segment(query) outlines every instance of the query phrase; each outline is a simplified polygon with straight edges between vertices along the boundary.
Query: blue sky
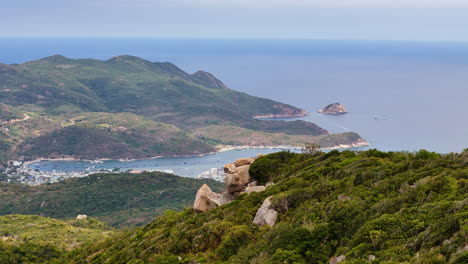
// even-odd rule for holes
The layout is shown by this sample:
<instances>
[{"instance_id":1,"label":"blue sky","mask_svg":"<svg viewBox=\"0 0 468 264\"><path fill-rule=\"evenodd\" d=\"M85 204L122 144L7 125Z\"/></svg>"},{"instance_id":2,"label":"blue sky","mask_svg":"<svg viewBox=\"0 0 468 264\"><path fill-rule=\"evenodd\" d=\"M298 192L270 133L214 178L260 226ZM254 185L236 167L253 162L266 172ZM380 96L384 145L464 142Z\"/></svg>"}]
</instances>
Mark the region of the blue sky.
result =
<instances>
[{"instance_id":1,"label":"blue sky","mask_svg":"<svg viewBox=\"0 0 468 264\"><path fill-rule=\"evenodd\" d=\"M297 39L353 39L376 40L414 40L459 41L468 42L468 0L308 0L126 0L18 0L12 1L0 0L0 37L156 37L187 38L266 38Z\"/></svg>"}]
</instances>

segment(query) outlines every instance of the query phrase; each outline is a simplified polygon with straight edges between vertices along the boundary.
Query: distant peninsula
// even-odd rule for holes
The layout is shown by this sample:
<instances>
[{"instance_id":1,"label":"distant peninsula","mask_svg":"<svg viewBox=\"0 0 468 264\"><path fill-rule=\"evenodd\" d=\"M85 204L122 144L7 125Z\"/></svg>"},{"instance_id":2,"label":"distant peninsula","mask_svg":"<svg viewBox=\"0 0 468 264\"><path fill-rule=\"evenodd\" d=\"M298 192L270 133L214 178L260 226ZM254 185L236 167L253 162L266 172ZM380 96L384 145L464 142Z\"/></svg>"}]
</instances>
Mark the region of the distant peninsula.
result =
<instances>
[{"instance_id":1,"label":"distant peninsula","mask_svg":"<svg viewBox=\"0 0 468 264\"><path fill-rule=\"evenodd\" d=\"M334 103L328 105L322 109L318 111L319 113L328 114L332 114L336 115L343 114L349 113L348 112L345 106L339 103Z\"/></svg>"},{"instance_id":2,"label":"distant peninsula","mask_svg":"<svg viewBox=\"0 0 468 264\"><path fill-rule=\"evenodd\" d=\"M189 74L170 62L152 62L129 55L116 56L107 60L83 59L72 59L59 55L19 64L0 64L0 162L22 159L26 160L41 159L142 159L165 156L200 155L216 152L226 146L248 146L252 147L285 145L300 146L306 143L315 143L325 148L333 148L341 146L359 146L367 142L354 132L332 134L313 123L302 121L282 121L258 120L253 117L294 117L307 115L306 111L290 105L236 91L230 88L210 73L202 71Z\"/></svg>"}]
</instances>

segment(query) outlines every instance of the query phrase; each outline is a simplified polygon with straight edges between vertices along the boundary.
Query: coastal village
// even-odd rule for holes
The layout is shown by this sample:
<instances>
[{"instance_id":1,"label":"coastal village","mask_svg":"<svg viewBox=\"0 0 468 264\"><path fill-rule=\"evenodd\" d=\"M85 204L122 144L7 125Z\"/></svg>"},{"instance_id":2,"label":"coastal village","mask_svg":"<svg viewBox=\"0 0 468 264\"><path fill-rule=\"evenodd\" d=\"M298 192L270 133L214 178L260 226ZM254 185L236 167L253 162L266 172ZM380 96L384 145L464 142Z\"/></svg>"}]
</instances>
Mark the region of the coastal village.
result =
<instances>
[{"instance_id":1,"label":"coastal village","mask_svg":"<svg viewBox=\"0 0 468 264\"><path fill-rule=\"evenodd\" d=\"M132 173L155 172L160 172L174 174L174 170L160 170L152 169L138 170L136 169L123 171L118 168L108 169L102 169L96 170L94 165L83 171L77 171L67 172L56 170L45 171L28 167L29 163L22 161L13 161L6 164L8 165L0 170L0 182L19 183L30 185L38 185L58 182L66 179L86 177L92 174L99 173ZM222 182L224 181L224 170L216 168L212 168L203 172L194 178L203 179L211 179ZM95 161L90 163L96 163Z\"/></svg>"}]
</instances>

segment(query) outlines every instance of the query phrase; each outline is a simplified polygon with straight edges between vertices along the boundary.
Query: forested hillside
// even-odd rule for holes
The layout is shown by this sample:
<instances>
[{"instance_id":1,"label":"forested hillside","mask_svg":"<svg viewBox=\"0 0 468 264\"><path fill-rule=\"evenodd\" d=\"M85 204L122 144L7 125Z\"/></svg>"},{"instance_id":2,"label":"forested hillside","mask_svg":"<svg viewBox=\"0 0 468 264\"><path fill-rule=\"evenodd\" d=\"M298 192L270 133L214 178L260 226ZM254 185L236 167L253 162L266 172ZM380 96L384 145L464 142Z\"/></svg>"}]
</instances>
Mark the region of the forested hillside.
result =
<instances>
[{"instance_id":1,"label":"forested hillside","mask_svg":"<svg viewBox=\"0 0 468 264\"><path fill-rule=\"evenodd\" d=\"M263 192L240 195L232 202L207 212L196 214L191 208L178 212L168 212L144 227L96 244L75 250L64 262L79 263L327 263L370 263L468 263L467 241L468 223L468 152L443 155L426 151L411 153L370 151L356 153L351 151L304 154L281 152L258 158L250 167L251 177L261 183L275 182ZM274 210L279 214L275 225L259 227L251 222L263 201L271 196Z\"/></svg>"},{"instance_id":2,"label":"forested hillside","mask_svg":"<svg viewBox=\"0 0 468 264\"><path fill-rule=\"evenodd\" d=\"M74 218L81 213L100 220L116 227L140 225L146 224L157 216L163 214L165 210L180 210L193 203L195 193L201 184L207 183L218 191L222 184L212 180L201 180L176 176L171 174L152 172L139 174L121 173L102 173L94 174L84 178L73 178L56 183L37 186L29 186L20 184L0 183L0 215L18 214L39 215L62 219Z\"/></svg>"}]
</instances>

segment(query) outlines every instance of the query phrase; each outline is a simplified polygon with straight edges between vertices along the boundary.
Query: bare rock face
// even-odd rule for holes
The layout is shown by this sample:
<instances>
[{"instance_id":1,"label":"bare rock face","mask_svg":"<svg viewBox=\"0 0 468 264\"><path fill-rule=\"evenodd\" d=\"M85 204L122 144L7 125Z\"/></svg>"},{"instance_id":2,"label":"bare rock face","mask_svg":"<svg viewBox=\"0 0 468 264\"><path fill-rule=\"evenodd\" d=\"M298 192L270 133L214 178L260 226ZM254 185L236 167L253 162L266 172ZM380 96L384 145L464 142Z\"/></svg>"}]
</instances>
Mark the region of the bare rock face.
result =
<instances>
[{"instance_id":1,"label":"bare rock face","mask_svg":"<svg viewBox=\"0 0 468 264\"><path fill-rule=\"evenodd\" d=\"M228 174L232 174L237 172L237 169L234 163L229 163L224 166L224 172Z\"/></svg>"},{"instance_id":2,"label":"bare rock face","mask_svg":"<svg viewBox=\"0 0 468 264\"><path fill-rule=\"evenodd\" d=\"M87 215L78 215L76 218L77 220L86 219L87 219Z\"/></svg>"},{"instance_id":3,"label":"bare rock face","mask_svg":"<svg viewBox=\"0 0 468 264\"><path fill-rule=\"evenodd\" d=\"M267 188L264 186L250 186L246 187L246 188L244 192L245 193L260 192L265 190Z\"/></svg>"},{"instance_id":4,"label":"bare rock face","mask_svg":"<svg viewBox=\"0 0 468 264\"><path fill-rule=\"evenodd\" d=\"M331 104L318 111L319 113L330 114L343 114L348 113L348 112L344 105L343 105L339 103L333 103L335 104Z\"/></svg>"},{"instance_id":5,"label":"bare rock face","mask_svg":"<svg viewBox=\"0 0 468 264\"><path fill-rule=\"evenodd\" d=\"M221 205L222 195L212 192L212 191L208 185L204 184L197 192L195 200L193 207L194 211L198 213L207 211L215 208Z\"/></svg>"},{"instance_id":6,"label":"bare rock face","mask_svg":"<svg viewBox=\"0 0 468 264\"><path fill-rule=\"evenodd\" d=\"M235 168L238 170L234 173L230 174L229 173L225 175L225 185L227 188L227 192L232 193L240 191L244 189L246 185L250 182L250 175L249 173L250 165L245 165L243 166Z\"/></svg>"},{"instance_id":7,"label":"bare rock face","mask_svg":"<svg viewBox=\"0 0 468 264\"><path fill-rule=\"evenodd\" d=\"M226 191L222 193L220 199L220 205L226 204L234 200L236 198L233 195Z\"/></svg>"},{"instance_id":8,"label":"bare rock face","mask_svg":"<svg viewBox=\"0 0 468 264\"><path fill-rule=\"evenodd\" d=\"M274 210L271 202L272 196L271 196L264 200L264 201L260 208L259 208L253 221L253 223L257 225L257 226L261 226L268 225L272 227L275 225L277 218L278 212Z\"/></svg>"},{"instance_id":9,"label":"bare rock face","mask_svg":"<svg viewBox=\"0 0 468 264\"><path fill-rule=\"evenodd\" d=\"M236 167L240 167L246 165L252 164L255 160L254 158L239 158L241 159L237 159L234 163L234 164Z\"/></svg>"}]
</instances>

